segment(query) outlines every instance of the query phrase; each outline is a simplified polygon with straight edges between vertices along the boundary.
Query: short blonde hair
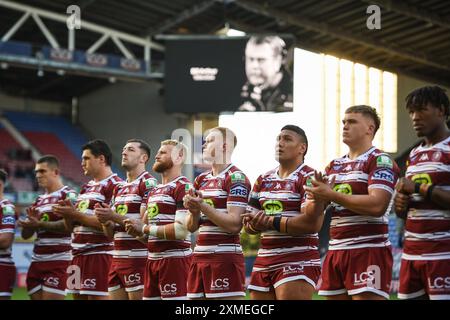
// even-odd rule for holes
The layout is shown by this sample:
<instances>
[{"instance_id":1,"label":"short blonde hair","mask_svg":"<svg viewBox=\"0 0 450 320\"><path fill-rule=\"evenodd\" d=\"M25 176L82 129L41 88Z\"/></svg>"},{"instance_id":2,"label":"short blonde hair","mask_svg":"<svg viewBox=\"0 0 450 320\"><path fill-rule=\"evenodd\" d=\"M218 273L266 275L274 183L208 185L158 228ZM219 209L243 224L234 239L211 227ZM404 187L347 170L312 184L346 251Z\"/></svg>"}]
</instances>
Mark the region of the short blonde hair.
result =
<instances>
[{"instance_id":1,"label":"short blonde hair","mask_svg":"<svg viewBox=\"0 0 450 320\"><path fill-rule=\"evenodd\" d=\"M234 150L237 144L237 138L235 134L231 129L224 127L215 127L211 129L210 132L214 131L218 131L220 132L225 143L231 148L230 151ZM233 144L231 147L231 141Z\"/></svg>"},{"instance_id":2,"label":"short blonde hair","mask_svg":"<svg viewBox=\"0 0 450 320\"><path fill-rule=\"evenodd\" d=\"M186 158L187 154L187 149L186 145L179 141L172 139L166 139L168 140L164 140L161 142L161 146L168 145L169 145L173 146L179 150L182 150L182 154L183 158Z\"/></svg>"}]
</instances>

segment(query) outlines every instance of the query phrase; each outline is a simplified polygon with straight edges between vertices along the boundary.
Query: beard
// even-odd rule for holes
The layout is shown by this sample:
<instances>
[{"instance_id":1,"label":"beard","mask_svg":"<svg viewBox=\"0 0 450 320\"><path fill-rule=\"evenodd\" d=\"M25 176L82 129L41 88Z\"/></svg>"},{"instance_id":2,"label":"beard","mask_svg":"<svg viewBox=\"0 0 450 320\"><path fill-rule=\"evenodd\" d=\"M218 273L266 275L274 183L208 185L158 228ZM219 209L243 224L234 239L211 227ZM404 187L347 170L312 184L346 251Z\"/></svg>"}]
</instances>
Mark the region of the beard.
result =
<instances>
[{"instance_id":1,"label":"beard","mask_svg":"<svg viewBox=\"0 0 450 320\"><path fill-rule=\"evenodd\" d=\"M173 161L171 160L164 162L156 162L154 163L152 168L153 170L154 171L158 173L162 173L167 170L171 169L173 166Z\"/></svg>"}]
</instances>

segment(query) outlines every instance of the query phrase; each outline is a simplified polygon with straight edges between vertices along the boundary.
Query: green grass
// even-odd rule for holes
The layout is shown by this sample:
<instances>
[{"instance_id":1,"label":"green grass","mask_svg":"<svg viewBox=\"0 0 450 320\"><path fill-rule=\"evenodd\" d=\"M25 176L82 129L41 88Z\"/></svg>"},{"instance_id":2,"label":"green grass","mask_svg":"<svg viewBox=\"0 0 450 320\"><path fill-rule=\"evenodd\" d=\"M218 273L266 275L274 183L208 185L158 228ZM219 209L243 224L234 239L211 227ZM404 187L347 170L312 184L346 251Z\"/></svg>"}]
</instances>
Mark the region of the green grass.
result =
<instances>
[{"instance_id":1,"label":"green grass","mask_svg":"<svg viewBox=\"0 0 450 320\"><path fill-rule=\"evenodd\" d=\"M30 299L27 293L27 289L25 288L23 288L15 287L13 291L12 300L30 300ZM66 300L73 300L72 295L70 294L68 294L65 299Z\"/></svg>"},{"instance_id":2,"label":"green grass","mask_svg":"<svg viewBox=\"0 0 450 320\"><path fill-rule=\"evenodd\" d=\"M30 300L28 295L27 292L26 288L21 288L15 287L13 293L12 300ZM313 300L325 300L325 297L321 296L319 296L316 292L313 297ZM390 296L390 300L398 300L397 295L395 294L391 294ZM71 296L70 294L66 296L66 300L73 300L72 295ZM247 290L246 298L248 301L249 297L249 293Z\"/></svg>"}]
</instances>

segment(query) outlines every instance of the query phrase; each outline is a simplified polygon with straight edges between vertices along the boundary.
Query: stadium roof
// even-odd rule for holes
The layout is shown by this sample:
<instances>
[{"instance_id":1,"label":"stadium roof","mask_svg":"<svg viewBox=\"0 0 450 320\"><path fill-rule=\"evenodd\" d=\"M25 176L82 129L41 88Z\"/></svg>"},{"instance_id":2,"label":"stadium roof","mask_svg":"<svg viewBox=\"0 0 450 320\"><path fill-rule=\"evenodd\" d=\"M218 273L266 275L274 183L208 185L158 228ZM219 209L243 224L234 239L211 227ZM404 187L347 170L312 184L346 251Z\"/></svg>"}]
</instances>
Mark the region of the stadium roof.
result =
<instances>
[{"instance_id":1,"label":"stadium roof","mask_svg":"<svg viewBox=\"0 0 450 320\"><path fill-rule=\"evenodd\" d=\"M80 7L82 20L143 38L149 37L157 43L165 45L159 34L214 34L226 25L250 33L268 32L273 33L290 33L296 36L298 47L317 52L322 52L427 81L450 86L450 1L440 0L342 0L338 1L318 0L167 0L51 0L18 0L13 2L26 5L64 15L68 6L75 4ZM105 79L68 75L62 77L55 74L48 75L45 82L36 77L36 70L13 68L0 71L0 87L10 93L61 100L86 93L108 83ZM33 21L27 21L17 32L12 40L26 41L37 45L48 44L47 40ZM4 35L24 13L0 6L0 36ZM366 21L370 14L365 13L371 3L381 6L381 30L369 30L366 26ZM42 19L61 45L67 46L67 31L59 22ZM76 36L76 47L86 51L100 36L92 32L79 32ZM122 54L111 40L101 46L101 52ZM162 51L152 50L152 60L155 68L164 56ZM131 53L142 54L142 49L132 44L126 46Z\"/></svg>"}]
</instances>

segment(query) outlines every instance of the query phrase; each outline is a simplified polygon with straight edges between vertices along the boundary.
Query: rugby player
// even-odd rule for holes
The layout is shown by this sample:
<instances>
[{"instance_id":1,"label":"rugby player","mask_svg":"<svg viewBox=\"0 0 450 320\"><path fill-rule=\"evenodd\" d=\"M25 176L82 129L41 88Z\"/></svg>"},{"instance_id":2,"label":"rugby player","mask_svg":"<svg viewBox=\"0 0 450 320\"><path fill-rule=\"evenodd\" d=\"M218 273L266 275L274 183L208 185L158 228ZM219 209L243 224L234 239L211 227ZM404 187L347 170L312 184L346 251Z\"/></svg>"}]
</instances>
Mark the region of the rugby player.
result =
<instances>
[{"instance_id":1,"label":"rugby player","mask_svg":"<svg viewBox=\"0 0 450 320\"><path fill-rule=\"evenodd\" d=\"M82 158L81 165L85 175L93 179L82 186L75 205L68 201L60 201L54 208L54 212L63 216L66 225L69 230L73 230L72 250L73 258L67 282L68 292L73 294L74 299L81 300L108 300L108 271L110 267L113 245L110 238L104 236L102 225L94 214L95 204L110 204L114 189L121 180L111 169L112 155L110 148L104 140L94 140L89 142L82 147Z\"/></svg>"},{"instance_id":2,"label":"rugby player","mask_svg":"<svg viewBox=\"0 0 450 320\"><path fill-rule=\"evenodd\" d=\"M188 179L182 175L182 170L187 154L187 149L183 144L175 140L166 140L161 142L161 146L156 155L153 170L161 174L162 183L151 190L148 195L147 206L147 213L144 218L144 222L137 219L129 219L125 220L126 231L131 235L137 236L148 235L148 258L145 273L143 300L177 300L186 299L187 287L187 276L191 260L192 251L189 233L186 226L186 217L187 211L183 206L183 197L191 185Z\"/></svg>"},{"instance_id":3,"label":"rugby player","mask_svg":"<svg viewBox=\"0 0 450 320\"><path fill-rule=\"evenodd\" d=\"M203 160L211 165L211 169L199 175L194 182L194 187L184 199L185 207L189 209L188 222L188 229L192 232L199 231L188 279L188 298L193 299L242 299L245 295L245 266L239 234L242 228L242 216L245 212L251 186L249 180L243 172L231 163L231 157L237 142L236 136L229 128L217 127L210 130L203 146Z\"/></svg>"},{"instance_id":4,"label":"rugby player","mask_svg":"<svg viewBox=\"0 0 450 320\"><path fill-rule=\"evenodd\" d=\"M405 229L405 236L400 273L400 283L398 297L402 299L419 299L450 300L450 131L446 123L450 112L449 99L444 90L436 86L427 86L415 90L406 97L406 106L418 137L423 138L423 142L411 151L407 163L405 178L401 178L396 186L395 209L398 216L406 220Z\"/></svg>"},{"instance_id":5,"label":"rugby player","mask_svg":"<svg viewBox=\"0 0 450 320\"><path fill-rule=\"evenodd\" d=\"M376 300L389 299L393 261L388 233L388 216L392 202L395 184L398 178L399 168L390 156L373 146L372 142L380 124L380 119L375 109L369 106L360 105L349 107L345 112L343 123L343 141L349 148L348 154L332 161L325 170L330 183L312 180L312 186L305 188L316 197L332 204L329 248L322 267L321 283L319 293L329 299Z\"/></svg>"},{"instance_id":6,"label":"rugby player","mask_svg":"<svg viewBox=\"0 0 450 320\"><path fill-rule=\"evenodd\" d=\"M109 274L109 295L111 300L142 300L142 295L144 284L145 267L147 258L147 246L125 232L124 225L124 219L142 219L145 212L148 193L157 184L156 179L147 172L145 168L150 156L150 147L145 141L138 139L130 139L123 148L121 166L126 170L127 180L117 185L114 191L111 208L108 204L96 204L94 212L98 219L102 223L105 234L109 237L114 237L114 252ZM108 223L110 220L114 224Z\"/></svg>"},{"instance_id":7,"label":"rugby player","mask_svg":"<svg viewBox=\"0 0 450 320\"><path fill-rule=\"evenodd\" d=\"M22 236L25 240L31 237L36 233L37 237L34 243L34 246L31 265L28 270L26 281L28 293L32 300L63 300L66 295L67 270L72 259L71 250L71 232L66 227L62 216L56 213L52 208L60 201L75 201L77 196L74 190L63 184L60 173L59 161L55 156L47 155L38 159L35 168L35 173L37 181L40 187L44 189L45 193L39 196L27 211L27 219L23 220L19 220L19 225L22 226Z\"/></svg>"}]
</instances>

